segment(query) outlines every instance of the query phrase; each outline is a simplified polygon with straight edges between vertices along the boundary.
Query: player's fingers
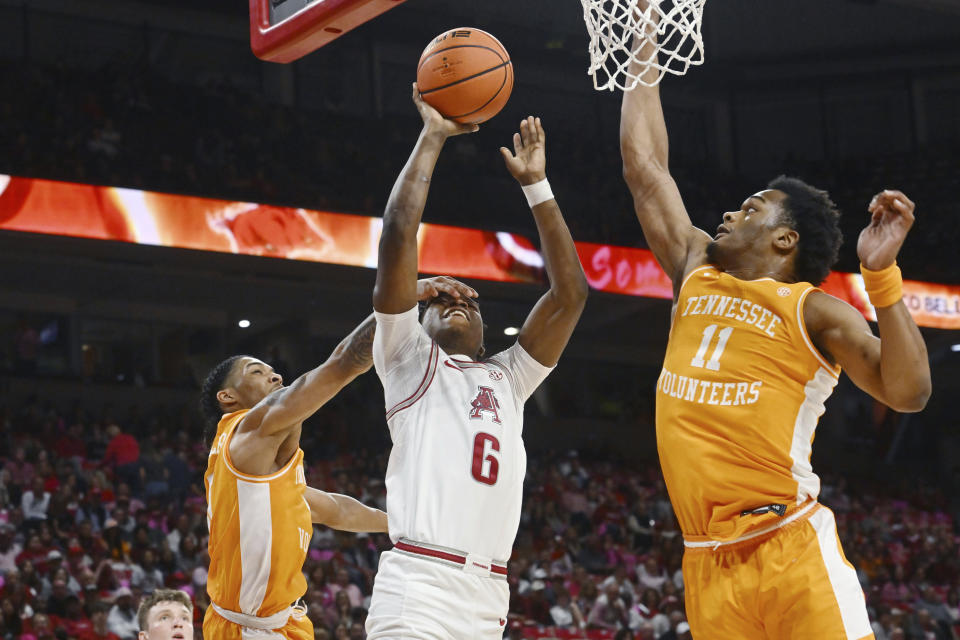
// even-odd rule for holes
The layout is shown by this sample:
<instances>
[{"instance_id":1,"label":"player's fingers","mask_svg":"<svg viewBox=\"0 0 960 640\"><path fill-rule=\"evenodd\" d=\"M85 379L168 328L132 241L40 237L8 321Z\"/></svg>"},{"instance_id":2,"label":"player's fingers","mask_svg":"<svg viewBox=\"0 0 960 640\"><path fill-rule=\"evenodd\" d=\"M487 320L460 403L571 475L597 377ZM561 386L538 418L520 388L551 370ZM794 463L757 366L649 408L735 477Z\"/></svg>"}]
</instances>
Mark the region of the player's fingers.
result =
<instances>
[{"instance_id":1,"label":"player's fingers","mask_svg":"<svg viewBox=\"0 0 960 640\"><path fill-rule=\"evenodd\" d=\"M417 83L415 81L412 85L412 96L415 103L419 103L421 100L421 98Z\"/></svg>"},{"instance_id":2,"label":"player's fingers","mask_svg":"<svg viewBox=\"0 0 960 640\"><path fill-rule=\"evenodd\" d=\"M474 289L454 278L447 276L443 276L440 281L446 291L447 291L458 297L462 295L472 297L477 297L477 293Z\"/></svg>"},{"instance_id":3,"label":"player's fingers","mask_svg":"<svg viewBox=\"0 0 960 640\"><path fill-rule=\"evenodd\" d=\"M527 119L522 119L520 126L520 134L524 147L532 143L531 136L531 131Z\"/></svg>"},{"instance_id":4,"label":"player's fingers","mask_svg":"<svg viewBox=\"0 0 960 640\"><path fill-rule=\"evenodd\" d=\"M894 191L894 197L895 201L901 201L909 208L914 208L915 204L901 191Z\"/></svg>"},{"instance_id":5,"label":"player's fingers","mask_svg":"<svg viewBox=\"0 0 960 640\"><path fill-rule=\"evenodd\" d=\"M536 117L535 120L536 128L540 142L545 143L545 131L542 125L540 117Z\"/></svg>"},{"instance_id":6,"label":"player's fingers","mask_svg":"<svg viewBox=\"0 0 960 640\"><path fill-rule=\"evenodd\" d=\"M499 150L502 156L507 163L514 159L514 154L510 152L510 150L505 147L501 146Z\"/></svg>"},{"instance_id":7,"label":"player's fingers","mask_svg":"<svg viewBox=\"0 0 960 640\"><path fill-rule=\"evenodd\" d=\"M448 284L438 282L435 286L438 296L441 292L447 294L454 298L459 298L460 296L459 291L454 287Z\"/></svg>"},{"instance_id":8,"label":"player's fingers","mask_svg":"<svg viewBox=\"0 0 960 640\"><path fill-rule=\"evenodd\" d=\"M893 201L893 205L900 215L901 215L907 220L912 222L914 218L912 203L909 203L903 199L899 198Z\"/></svg>"},{"instance_id":9,"label":"player's fingers","mask_svg":"<svg viewBox=\"0 0 960 640\"><path fill-rule=\"evenodd\" d=\"M514 154L519 156L520 151L523 147L522 137L520 133L514 133L513 138Z\"/></svg>"}]
</instances>

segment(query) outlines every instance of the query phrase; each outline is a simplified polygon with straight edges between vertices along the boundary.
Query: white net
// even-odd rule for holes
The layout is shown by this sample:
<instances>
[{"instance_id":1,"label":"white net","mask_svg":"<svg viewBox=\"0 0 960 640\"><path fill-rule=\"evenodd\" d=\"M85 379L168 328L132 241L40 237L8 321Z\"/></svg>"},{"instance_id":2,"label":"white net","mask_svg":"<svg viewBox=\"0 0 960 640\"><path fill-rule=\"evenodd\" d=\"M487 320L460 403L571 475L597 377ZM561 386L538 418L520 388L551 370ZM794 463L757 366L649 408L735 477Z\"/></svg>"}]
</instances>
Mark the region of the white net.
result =
<instances>
[{"instance_id":1,"label":"white net","mask_svg":"<svg viewBox=\"0 0 960 640\"><path fill-rule=\"evenodd\" d=\"M590 41L589 50L591 62L587 73L592 76L596 90L619 88L625 91L633 90L638 84L653 86L659 83L665 74L684 75L691 65L703 64L704 50L701 32L702 13L706 0L650 0L644 11L637 7L644 4L644 0L581 0ZM653 46L638 46L644 39ZM638 39L638 43L632 43L635 35Z\"/></svg>"}]
</instances>

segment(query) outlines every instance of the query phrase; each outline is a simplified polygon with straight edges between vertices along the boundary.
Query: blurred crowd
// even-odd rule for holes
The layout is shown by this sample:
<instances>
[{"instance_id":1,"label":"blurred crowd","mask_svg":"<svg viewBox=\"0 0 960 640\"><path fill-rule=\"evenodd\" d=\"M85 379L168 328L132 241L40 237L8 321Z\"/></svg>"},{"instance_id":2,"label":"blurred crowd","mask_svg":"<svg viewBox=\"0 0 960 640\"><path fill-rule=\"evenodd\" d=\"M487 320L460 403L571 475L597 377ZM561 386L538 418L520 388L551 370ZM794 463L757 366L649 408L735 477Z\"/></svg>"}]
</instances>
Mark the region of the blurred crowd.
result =
<instances>
[{"instance_id":1,"label":"blurred crowd","mask_svg":"<svg viewBox=\"0 0 960 640\"><path fill-rule=\"evenodd\" d=\"M0 102L0 145L8 162L0 171L21 175L381 216L391 186L412 147L419 125L412 105L408 115L359 116L333 103L317 103L307 110L267 102L263 94L211 80L204 85L178 83L148 65L92 71L20 60L0 63L0 92L9 99ZM960 239L960 227L952 224L955 192L960 183L952 147L884 157L843 157L814 162L793 158L788 152L759 176L722 170L699 157L683 157L685 145L678 145L670 166L695 225L715 229L723 211L731 210L781 172L796 175L829 191L845 213L842 224L847 243L841 253L840 270L856 271L855 239L867 221L866 206L873 194L883 188L901 188L919 204L914 239L905 246L901 260L912 278L951 282L960 279L953 253ZM550 127L550 176L576 240L642 246L642 238L625 185L614 130L601 135L597 123ZM492 150L488 157L471 135L452 139L437 169L428 221L536 235L535 227L516 188ZM680 121L675 136L689 135ZM464 176L469 176L470 188L465 190Z\"/></svg>"},{"instance_id":2,"label":"blurred crowd","mask_svg":"<svg viewBox=\"0 0 960 640\"><path fill-rule=\"evenodd\" d=\"M18 406L0 408L0 636L5 640L131 640L137 636L136 610L140 599L160 586L183 589L194 598L198 623L209 603L205 591L207 572L205 505L201 481L209 447L190 412L152 410L119 418L108 408L95 415L81 409L61 411L39 398ZM668 640L691 638L684 610L684 587L681 571L682 541L657 467L595 459L570 451L530 455L520 529L509 568L511 596L508 638L623 638ZM953 640L960 628L960 554L957 524L946 512L949 498L933 487L921 485L895 496L886 487L826 477L821 500L836 512L840 537L865 589L877 639ZM387 536L341 533L317 527L304 569L309 582L305 602L319 638L364 639L363 626L379 555L391 546ZM312 486L352 495L369 504L385 508L384 474L387 452L345 447L320 453L306 441L307 481Z\"/></svg>"}]
</instances>

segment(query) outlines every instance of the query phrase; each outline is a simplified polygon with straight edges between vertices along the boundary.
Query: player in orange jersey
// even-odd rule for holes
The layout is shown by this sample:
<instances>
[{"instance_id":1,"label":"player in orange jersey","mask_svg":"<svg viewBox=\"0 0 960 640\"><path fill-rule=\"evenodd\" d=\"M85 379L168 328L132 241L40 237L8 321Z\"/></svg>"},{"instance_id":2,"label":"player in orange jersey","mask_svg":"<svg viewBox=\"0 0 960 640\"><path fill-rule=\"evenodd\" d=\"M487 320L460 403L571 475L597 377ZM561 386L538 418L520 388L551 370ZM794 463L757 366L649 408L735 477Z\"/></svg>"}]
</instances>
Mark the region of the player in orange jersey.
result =
<instances>
[{"instance_id":1,"label":"player in orange jersey","mask_svg":"<svg viewBox=\"0 0 960 640\"><path fill-rule=\"evenodd\" d=\"M207 586L211 603L203 622L203 637L228 640L256 637L313 640L313 624L294 603L304 595L307 585L302 570L315 522L346 531L387 531L386 513L367 507L350 497L323 492L306 486L302 451L299 447L302 422L330 400L341 388L371 367L375 322L372 315L341 342L328 359L287 386L268 364L254 357L239 355L228 358L211 371L203 385L201 404L205 414L218 423L204 479L207 493L210 565ZM418 281L417 296L426 300L443 293L455 298L477 296L472 289L450 278L442 277Z\"/></svg>"},{"instance_id":2,"label":"player in orange jersey","mask_svg":"<svg viewBox=\"0 0 960 640\"><path fill-rule=\"evenodd\" d=\"M668 139L657 88L639 86L623 96L620 134L624 173L648 245L674 284L673 316L663 369L657 384L657 440L663 475L686 542L683 566L688 620L696 640L813 639L822 640L872 638L864 597L855 572L843 555L831 510L816 503L820 484L809 463L816 423L843 367L856 385L899 412L922 410L930 393L930 374L924 340L902 301L901 280L894 260L914 219L914 204L899 191L882 191L870 203L871 222L860 235L857 248L868 293L877 312L879 339L855 308L817 289L835 262L841 242L837 211L827 194L796 179L780 177L726 214L713 237L693 226L668 168ZM652 45L645 43L637 58L648 59Z\"/></svg>"}]
</instances>

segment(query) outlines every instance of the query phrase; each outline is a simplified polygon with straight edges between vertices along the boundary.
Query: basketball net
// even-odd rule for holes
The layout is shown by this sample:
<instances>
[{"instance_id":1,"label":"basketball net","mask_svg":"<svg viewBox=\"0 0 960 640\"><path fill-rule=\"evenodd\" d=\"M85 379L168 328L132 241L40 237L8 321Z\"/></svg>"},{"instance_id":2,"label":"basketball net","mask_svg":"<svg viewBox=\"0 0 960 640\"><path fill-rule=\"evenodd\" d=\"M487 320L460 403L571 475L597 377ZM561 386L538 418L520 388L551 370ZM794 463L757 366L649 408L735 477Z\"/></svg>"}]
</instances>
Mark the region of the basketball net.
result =
<instances>
[{"instance_id":1,"label":"basketball net","mask_svg":"<svg viewBox=\"0 0 960 640\"><path fill-rule=\"evenodd\" d=\"M702 14L706 0L650 0L645 10L641 11L638 6L643 0L581 0L589 38L590 65L588 69L597 90L632 90L639 84L652 87L658 84L666 74L684 75L691 65L701 65L704 59L704 48L701 33ZM654 46L640 46L646 42ZM655 70L647 75L648 68Z\"/></svg>"}]
</instances>

